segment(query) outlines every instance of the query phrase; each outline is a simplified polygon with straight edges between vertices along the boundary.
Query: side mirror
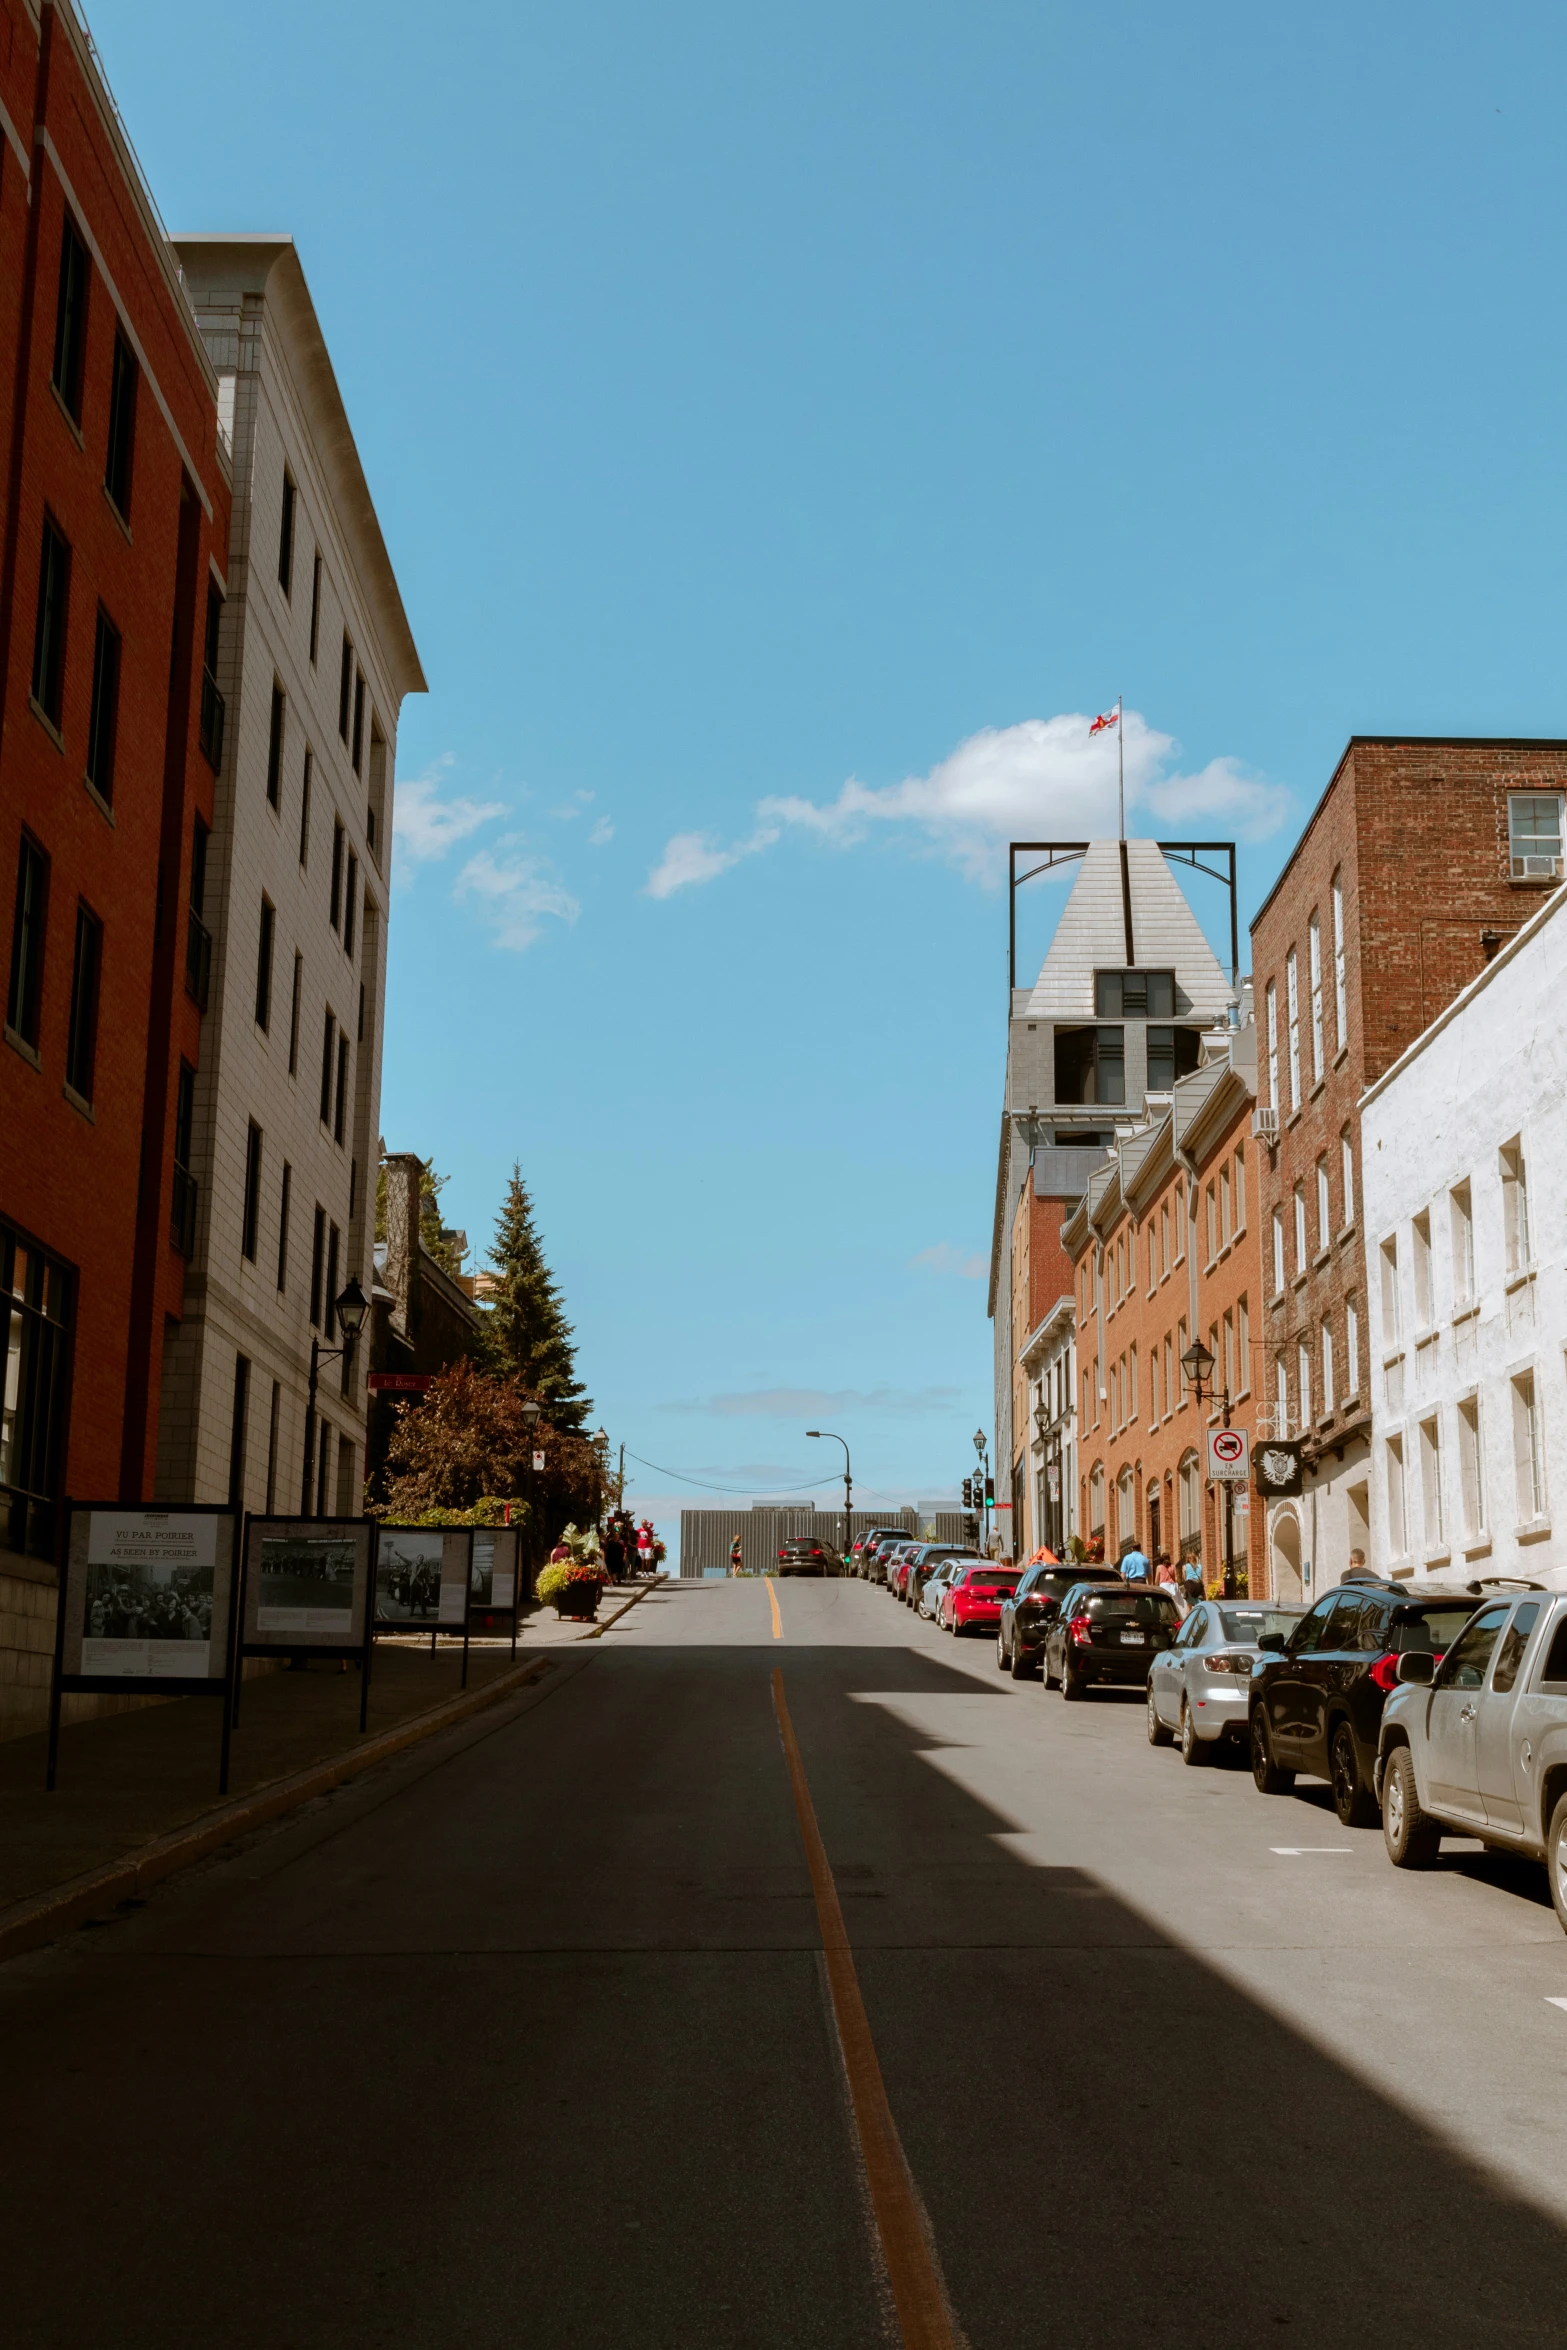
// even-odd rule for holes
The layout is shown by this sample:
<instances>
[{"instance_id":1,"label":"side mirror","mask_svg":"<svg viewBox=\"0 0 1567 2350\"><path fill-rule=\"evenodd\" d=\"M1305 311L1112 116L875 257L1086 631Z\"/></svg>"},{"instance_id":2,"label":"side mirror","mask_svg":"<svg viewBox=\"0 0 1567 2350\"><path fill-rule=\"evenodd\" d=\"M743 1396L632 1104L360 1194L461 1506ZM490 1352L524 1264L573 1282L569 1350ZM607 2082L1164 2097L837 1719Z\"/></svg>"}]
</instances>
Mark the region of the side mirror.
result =
<instances>
[{"instance_id":1,"label":"side mirror","mask_svg":"<svg viewBox=\"0 0 1567 2350\"><path fill-rule=\"evenodd\" d=\"M1259 1637L1257 1644L1259 1651L1274 1654L1284 1654L1287 1650L1287 1637L1281 1632L1266 1632Z\"/></svg>"},{"instance_id":2,"label":"side mirror","mask_svg":"<svg viewBox=\"0 0 1567 2350\"><path fill-rule=\"evenodd\" d=\"M1400 1656L1396 1672L1397 1684L1429 1687L1433 1683L1436 1665L1434 1653L1411 1649Z\"/></svg>"}]
</instances>

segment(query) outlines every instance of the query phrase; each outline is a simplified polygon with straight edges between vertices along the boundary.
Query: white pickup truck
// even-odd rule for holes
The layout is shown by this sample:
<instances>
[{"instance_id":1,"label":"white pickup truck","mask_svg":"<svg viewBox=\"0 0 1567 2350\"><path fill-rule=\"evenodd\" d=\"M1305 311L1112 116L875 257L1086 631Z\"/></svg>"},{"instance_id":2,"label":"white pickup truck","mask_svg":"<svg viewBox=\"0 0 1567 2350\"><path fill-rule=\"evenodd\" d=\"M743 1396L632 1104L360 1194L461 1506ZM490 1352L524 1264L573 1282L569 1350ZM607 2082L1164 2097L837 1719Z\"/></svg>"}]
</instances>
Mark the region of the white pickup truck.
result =
<instances>
[{"instance_id":1,"label":"white pickup truck","mask_svg":"<svg viewBox=\"0 0 1567 2350\"><path fill-rule=\"evenodd\" d=\"M1473 1837L1500 1848L1524 1852L1545 1862L1557 1916L1567 1931L1567 1594L1535 1590L1497 1597L1481 1604L1443 1658L1411 1651L1400 1656L1396 1686L1382 1714L1375 1777L1388 1853L1397 1867L1429 1866L1444 1832Z\"/></svg>"}]
</instances>

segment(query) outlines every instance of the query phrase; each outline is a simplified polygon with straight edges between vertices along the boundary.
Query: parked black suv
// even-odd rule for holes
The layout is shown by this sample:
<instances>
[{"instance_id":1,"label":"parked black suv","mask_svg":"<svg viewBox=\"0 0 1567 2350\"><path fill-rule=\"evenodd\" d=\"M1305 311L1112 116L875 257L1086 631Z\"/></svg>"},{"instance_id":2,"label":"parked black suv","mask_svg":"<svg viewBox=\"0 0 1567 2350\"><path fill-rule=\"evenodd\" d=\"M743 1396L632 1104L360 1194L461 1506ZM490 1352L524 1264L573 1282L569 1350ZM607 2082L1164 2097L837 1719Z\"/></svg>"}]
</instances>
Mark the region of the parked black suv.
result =
<instances>
[{"instance_id":1,"label":"parked black suv","mask_svg":"<svg viewBox=\"0 0 1567 2350\"><path fill-rule=\"evenodd\" d=\"M1064 1698L1080 1700L1094 1683L1145 1686L1152 1655L1174 1643L1181 1622L1173 1595L1161 1588L1127 1584L1118 1578L1108 1584L1076 1576L1047 1627L1042 1656L1043 1677L1047 1688L1059 1681Z\"/></svg>"},{"instance_id":2,"label":"parked black suv","mask_svg":"<svg viewBox=\"0 0 1567 2350\"><path fill-rule=\"evenodd\" d=\"M1443 1655L1479 1604L1477 1591L1427 1588L1417 1598L1401 1585L1359 1578L1343 1583L1318 1601L1289 1634L1264 1634L1248 1697L1253 1778L1262 1793L1286 1792L1299 1772L1329 1781L1337 1818L1346 1826L1376 1826L1381 1816L1373 1786L1381 1718L1401 1654L1413 1648Z\"/></svg>"},{"instance_id":3,"label":"parked black suv","mask_svg":"<svg viewBox=\"0 0 1567 2350\"><path fill-rule=\"evenodd\" d=\"M1062 1565L1045 1562L1027 1569L1015 1589L1004 1598L997 1636L997 1667L1017 1679L1031 1678L1040 1671L1047 1628L1067 1593L1078 1585L1097 1580L1119 1586L1121 1579L1114 1568Z\"/></svg>"},{"instance_id":4,"label":"parked black suv","mask_svg":"<svg viewBox=\"0 0 1567 2350\"><path fill-rule=\"evenodd\" d=\"M843 1569L839 1555L814 1538L806 1537L786 1537L778 1551L776 1571L779 1576L794 1575L826 1576L839 1574Z\"/></svg>"}]
</instances>

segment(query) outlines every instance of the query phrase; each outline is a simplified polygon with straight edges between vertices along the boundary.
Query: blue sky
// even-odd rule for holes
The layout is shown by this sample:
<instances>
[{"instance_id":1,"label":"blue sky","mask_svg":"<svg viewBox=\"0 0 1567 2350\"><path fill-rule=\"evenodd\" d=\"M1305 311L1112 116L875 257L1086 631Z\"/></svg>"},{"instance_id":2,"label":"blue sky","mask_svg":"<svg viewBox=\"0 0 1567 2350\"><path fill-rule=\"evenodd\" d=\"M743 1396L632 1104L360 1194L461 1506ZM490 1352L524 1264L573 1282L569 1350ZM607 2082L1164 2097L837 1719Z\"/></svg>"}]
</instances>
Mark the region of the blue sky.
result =
<instances>
[{"instance_id":1,"label":"blue sky","mask_svg":"<svg viewBox=\"0 0 1567 2350\"><path fill-rule=\"evenodd\" d=\"M1004 1028L1007 836L1105 828L1114 770L1085 749L1080 721L1126 692L1134 828L1239 834L1249 913L1352 732L1564 733L1561 667L1563 16L1541 5L1075 6L800 0L788 12L579 0L570 8L95 0L91 19L138 150L171 226L291 231L320 311L433 690L404 708L383 1125L390 1146L435 1154L452 1216L482 1238L514 1156L524 1163L605 1426L661 1469L760 1495L833 1474L804 1425L841 1428L867 1499L951 1491L990 1392L985 1290ZM700 1488L637 1471L662 1520Z\"/></svg>"}]
</instances>

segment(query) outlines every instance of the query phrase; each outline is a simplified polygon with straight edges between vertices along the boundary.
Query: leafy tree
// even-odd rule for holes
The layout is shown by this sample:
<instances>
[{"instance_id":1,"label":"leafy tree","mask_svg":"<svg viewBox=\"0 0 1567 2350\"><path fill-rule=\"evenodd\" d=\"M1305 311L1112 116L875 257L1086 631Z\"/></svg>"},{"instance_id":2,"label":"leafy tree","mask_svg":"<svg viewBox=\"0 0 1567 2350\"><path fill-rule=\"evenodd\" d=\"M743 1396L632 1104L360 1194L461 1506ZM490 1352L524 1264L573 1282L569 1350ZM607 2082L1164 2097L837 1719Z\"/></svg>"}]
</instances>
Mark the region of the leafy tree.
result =
<instances>
[{"instance_id":1,"label":"leafy tree","mask_svg":"<svg viewBox=\"0 0 1567 2350\"><path fill-rule=\"evenodd\" d=\"M492 1504L509 1500L526 1505L529 1548L546 1548L566 1522L593 1523L602 1504L602 1471L597 1451L580 1433L551 1420L549 1403L512 1378L493 1375L462 1361L439 1375L421 1400L402 1407L387 1450L382 1515L397 1521L425 1519L432 1513L485 1513L473 1522L495 1522ZM541 1404L540 1416L531 1423L522 1408L531 1400ZM533 1470L534 1452L545 1455L543 1470Z\"/></svg>"},{"instance_id":2,"label":"leafy tree","mask_svg":"<svg viewBox=\"0 0 1567 2350\"><path fill-rule=\"evenodd\" d=\"M498 1286L490 1316L491 1349L495 1362L535 1394L558 1426L580 1433L593 1407L576 1376L572 1326L566 1321L558 1290L547 1269L535 1228L533 1207L516 1164L498 1220L491 1256Z\"/></svg>"}]
</instances>

